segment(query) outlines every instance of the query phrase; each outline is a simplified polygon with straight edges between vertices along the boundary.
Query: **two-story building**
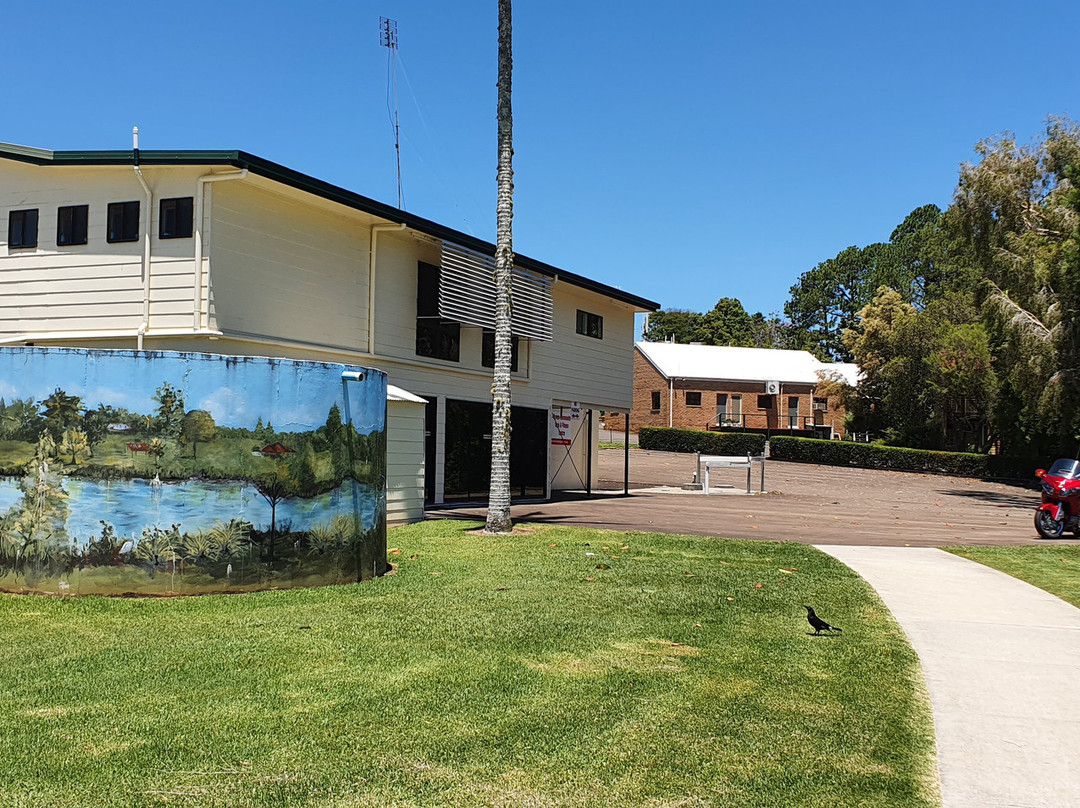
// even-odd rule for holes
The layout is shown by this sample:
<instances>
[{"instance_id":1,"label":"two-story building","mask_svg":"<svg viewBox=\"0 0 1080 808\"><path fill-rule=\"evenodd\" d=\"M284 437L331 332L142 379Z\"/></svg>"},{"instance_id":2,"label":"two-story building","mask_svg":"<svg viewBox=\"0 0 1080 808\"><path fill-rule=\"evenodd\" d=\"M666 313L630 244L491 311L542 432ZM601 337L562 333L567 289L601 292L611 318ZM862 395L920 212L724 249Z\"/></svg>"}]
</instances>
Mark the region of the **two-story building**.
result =
<instances>
[{"instance_id":1,"label":"two-story building","mask_svg":"<svg viewBox=\"0 0 1080 808\"><path fill-rule=\"evenodd\" d=\"M837 375L845 384L856 385L858 366L848 363L823 363L806 351L652 342L637 342L634 351L634 400L631 417L631 430L646 426L709 430L745 430L771 433L779 431L826 438L843 437L845 409L837 398L818 393L824 376Z\"/></svg>"},{"instance_id":2,"label":"two-story building","mask_svg":"<svg viewBox=\"0 0 1080 808\"><path fill-rule=\"evenodd\" d=\"M0 344L168 350L283 357L367 365L387 372L390 384L388 501L390 522L422 518L424 503L485 499L488 485L491 381L494 337L493 244L481 240L242 151L53 151L0 144L0 297ZM516 255L513 297L512 486L515 497L549 497L552 490L584 487L600 431L591 426L601 412L628 412L632 403L634 314L657 309L656 303L525 256ZM573 413L568 436L562 415Z\"/></svg>"}]
</instances>

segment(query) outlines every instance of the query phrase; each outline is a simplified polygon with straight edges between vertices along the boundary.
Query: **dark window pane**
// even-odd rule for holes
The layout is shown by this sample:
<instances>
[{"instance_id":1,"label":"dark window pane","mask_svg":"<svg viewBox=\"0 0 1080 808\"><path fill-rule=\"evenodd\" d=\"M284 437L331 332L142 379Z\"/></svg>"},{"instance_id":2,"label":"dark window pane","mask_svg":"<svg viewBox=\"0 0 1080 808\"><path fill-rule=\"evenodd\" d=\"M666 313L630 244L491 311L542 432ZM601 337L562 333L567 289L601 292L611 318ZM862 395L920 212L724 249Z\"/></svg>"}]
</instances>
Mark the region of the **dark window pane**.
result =
<instances>
[{"instance_id":1,"label":"dark window pane","mask_svg":"<svg viewBox=\"0 0 1080 808\"><path fill-rule=\"evenodd\" d=\"M73 213L73 244L87 244L88 240L88 206L84 205L75 207Z\"/></svg>"},{"instance_id":2,"label":"dark window pane","mask_svg":"<svg viewBox=\"0 0 1080 808\"><path fill-rule=\"evenodd\" d=\"M193 197L161 199L159 222L159 238L163 239L178 238L190 238L193 233Z\"/></svg>"},{"instance_id":3,"label":"dark window pane","mask_svg":"<svg viewBox=\"0 0 1080 808\"><path fill-rule=\"evenodd\" d=\"M139 239L139 223L140 203L136 201L124 203L124 225L122 235L125 241L131 241Z\"/></svg>"},{"instance_id":4,"label":"dark window pane","mask_svg":"<svg viewBox=\"0 0 1080 808\"><path fill-rule=\"evenodd\" d=\"M25 210L25 218L23 236L23 246L30 247L36 247L38 240L38 209Z\"/></svg>"},{"instance_id":5,"label":"dark window pane","mask_svg":"<svg viewBox=\"0 0 1080 808\"><path fill-rule=\"evenodd\" d=\"M578 310L576 321L576 333L599 339L603 339L603 320L602 316L580 310Z\"/></svg>"},{"instance_id":6,"label":"dark window pane","mask_svg":"<svg viewBox=\"0 0 1080 808\"><path fill-rule=\"evenodd\" d=\"M88 205L79 205L75 206L65 206L58 208L57 227L57 245L62 246L82 245L87 243L88 223Z\"/></svg>"},{"instance_id":7,"label":"dark window pane","mask_svg":"<svg viewBox=\"0 0 1080 808\"><path fill-rule=\"evenodd\" d=\"M658 412L661 408L661 393L657 391L651 392L651 409Z\"/></svg>"},{"instance_id":8,"label":"dark window pane","mask_svg":"<svg viewBox=\"0 0 1080 808\"><path fill-rule=\"evenodd\" d=\"M418 270L417 297L417 317L439 317L438 305L440 272L439 267L424 263L419 263Z\"/></svg>"},{"instance_id":9,"label":"dark window pane","mask_svg":"<svg viewBox=\"0 0 1080 808\"><path fill-rule=\"evenodd\" d=\"M456 322L437 318L423 318L417 320L416 335L416 351L417 355L457 362L459 358L460 348L460 324Z\"/></svg>"},{"instance_id":10,"label":"dark window pane","mask_svg":"<svg viewBox=\"0 0 1080 808\"><path fill-rule=\"evenodd\" d=\"M139 237L139 201L110 203L107 212L107 239L109 243L137 241Z\"/></svg>"},{"instance_id":11,"label":"dark window pane","mask_svg":"<svg viewBox=\"0 0 1080 808\"><path fill-rule=\"evenodd\" d=\"M24 248L37 246L38 209L27 210L11 211L9 215L8 244L9 248Z\"/></svg>"}]
</instances>

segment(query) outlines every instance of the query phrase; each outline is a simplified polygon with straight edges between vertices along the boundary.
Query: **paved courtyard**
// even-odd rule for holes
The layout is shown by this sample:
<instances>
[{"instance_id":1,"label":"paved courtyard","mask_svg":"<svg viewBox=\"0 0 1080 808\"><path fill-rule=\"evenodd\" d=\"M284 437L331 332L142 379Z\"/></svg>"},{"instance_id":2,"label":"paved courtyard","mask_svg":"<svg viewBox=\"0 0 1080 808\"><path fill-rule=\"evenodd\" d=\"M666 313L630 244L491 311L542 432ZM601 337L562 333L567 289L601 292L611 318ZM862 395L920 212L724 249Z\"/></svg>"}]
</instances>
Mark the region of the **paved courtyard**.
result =
<instances>
[{"instance_id":1,"label":"paved courtyard","mask_svg":"<svg viewBox=\"0 0 1080 808\"><path fill-rule=\"evenodd\" d=\"M514 521L580 525L619 530L640 530L759 539L789 540L818 544L881 545L927 547L955 544L1047 544L1034 532L1033 515L1040 498L1036 488L968 478L770 461L766 463L765 494L745 495L746 471L737 469L713 471L714 494L680 491L679 485L692 481L696 464L695 455L632 449L630 457L630 497L622 497L624 453L620 448L599 451L599 488L590 499L581 494L567 495L553 502L515 505L512 510ZM433 510L430 517L485 518L486 505ZM1079 543L1068 534L1054 543ZM718 496L717 484L733 486ZM754 470L753 488L758 490L758 471Z\"/></svg>"}]
</instances>

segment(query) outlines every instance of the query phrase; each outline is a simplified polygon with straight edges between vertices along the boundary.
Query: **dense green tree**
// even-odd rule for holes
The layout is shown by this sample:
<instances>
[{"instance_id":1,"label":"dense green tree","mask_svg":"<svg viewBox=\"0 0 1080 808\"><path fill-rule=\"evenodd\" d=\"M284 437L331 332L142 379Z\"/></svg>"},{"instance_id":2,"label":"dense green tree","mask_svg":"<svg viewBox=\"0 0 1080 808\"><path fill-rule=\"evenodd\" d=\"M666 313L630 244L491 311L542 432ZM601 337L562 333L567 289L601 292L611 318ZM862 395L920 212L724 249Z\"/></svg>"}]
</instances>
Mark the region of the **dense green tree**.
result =
<instances>
[{"instance_id":1,"label":"dense green tree","mask_svg":"<svg viewBox=\"0 0 1080 808\"><path fill-rule=\"evenodd\" d=\"M185 445L189 443L192 444L193 458L197 456L197 443L211 441L216 437L217 431L216 424L211 414L204 410L192 410L185 414L180 426L179 440Z\"/></svg>"},{"instance_id":2,"label":"dense green tree","mask_svg":"<svg viewBox=\"0 0 1080 808\"><path fill-rule=\"evenodd\" d=\"M24 399L15 399L5 405L0 415L0 439L19 440L29 442L36 442L45 426L45 419L40 413L41 408L32 397Z\"/></svg>"},{"instance_id":3,"label":"dense green tree","mask_svg":"<svg viewBox=\"0 0 1080 808\"><path fill-rule=\"evenodd\" d=\"M702 315L700 327L701 338L698 340L713 345L723 345L749 347L753 340L753 321L738 299L727 297L719 299L711 310Z\"/></svg>"},{"instance_id":4,"label":"dense green tree","mask_svg":"<svg viewBox=\"0 0 1080 808\"><path fill-rule=\"evenodd\" d=\"M317 456L311 443L306 443L295 458L291 462L292 474L297 483L300 496L311 495L316 490L318 479L318 465Z\"/></svg>"},{"instance_id":5,"label":"dense green tree","mask_svg":"<svg viewBox=\"0 0 1080 808\"><path fill-rule=\"evenodd\" d=\"M46 428L55 442L59 442L62 438L63 433L68 429L78 427L82 419L80 411L82 404L80 397L70 395L57 387L52 394L42 402L42 414L45 419Z\"/></svg>"},{"instance_id":6,"label":"dense green tree","mask_svg":"<svg viewBox=\"0 0 1080 808\"><path fill-rule=\"evenodd\" d=\"M159 403L153 421L153 429L157 434L174 438L178 436L185 411L185 403L182 391L174 387L169 382L165 382L156 390L153 400Z\"/></svg>"},{"instance_id":7,"label":"dense green tree","mask_svg":"<svg viewBox=\"0 0 1080 808\"><path fill-rule=\"evenodd\" d=\"M885 434L894 443L915 447L959 450L984 449L989 436L987 419L996 388L986 331L978 320L978 313L963 296L955 295L939 298L920 310L904 300L898 291L882 285L872 302L859 312L858 326L845 332L845 345L858 362L863 376L852 409L855 430Z\"/></svg>"},{"instance_id":8,"label":"dense green tree","mask_svg":"<svg viewBox=\"0 0 1080 808\"><path fill-rule=\"evenodd\" d=\"M89 451L92 456L94 446L98 444L107 437L109 424L120 423L118 410L100 403L94 410L86 410L82 422L81 428L86 437Z\"/></svg>"},{"instance_id":9,"label":"dense green tree","mask_svg":"<svg viewBox=\"0 0 1080 808\"><path fill-rule=\"evenodd\" d=\"M799 350L810 350L813 346L805 331L798 329L790 322L773 315L767 317L760 313L748 314L739 299L727 297L719 299L711 311L701 313L678 309L650 313L645 338L656 342L669 341L681 344L698 343L702 344Z\"/></svg>"},{"instance_id":10,"label":"dense green tree","mask_svg":"<svg viewBox=\"0 0 1080 808\"><path fill-rule=\"evenodd\" d=\"M850 361L851 355L844 344L843 332L856 326L859 311L871 302L878 289L884 286L895 290L902 300L921 308L940 287L948 253L948 241L943 213L935 205L926 205L912 211L893 231L888 242L871 244L862 248L851 246L802 275L792 288L784 310L796 329L807 333L820 354L837 360Z\"/></svg>"},{"instance_id":11,"label":"dense green tree","mask_svg":"<svg viewBox=\"0 0 1080 808\"><path fill-rule=\"evenodd\" d=\"M68 455L70 463L77 465L80 460L90 456L90 445L85 432L75 429L67 429L63 434L58 450L60 456Z\"/></svg>"},{"instance_id":12,"label":"dense green tree","mask_svg":"<svg viewBox=\"0 0 1080 808\"><path fill-rule=\"evenodd\" d=\"M700 340L700 333L702 313L681 309L671 309L654 312L648 315L647 328L644 336L647 341L658 342L668 341L680 344L686 344Z\"/></svg>"},{"instance_id":13,"label":"dense green tree","mask_svg":"<svg viewBox=\"0 0 1080 808\"><path fill-rule=\"evenodd\" d=\"M1076 324L1080 299L1080 269L1078 263L1080 200L1076 186L1080 164L1080 131L1073 122L1051 118L1042 141L1020 145L1010 133L982 141L976 149L980 161L962 166L954 201L945 218L969 251L968 276L981 279L979 290L996 368L1001 384L995 416L1005 450L1011 453L1074 454L1080 425L1080 333Z\"/></svg>"}]
</instances>

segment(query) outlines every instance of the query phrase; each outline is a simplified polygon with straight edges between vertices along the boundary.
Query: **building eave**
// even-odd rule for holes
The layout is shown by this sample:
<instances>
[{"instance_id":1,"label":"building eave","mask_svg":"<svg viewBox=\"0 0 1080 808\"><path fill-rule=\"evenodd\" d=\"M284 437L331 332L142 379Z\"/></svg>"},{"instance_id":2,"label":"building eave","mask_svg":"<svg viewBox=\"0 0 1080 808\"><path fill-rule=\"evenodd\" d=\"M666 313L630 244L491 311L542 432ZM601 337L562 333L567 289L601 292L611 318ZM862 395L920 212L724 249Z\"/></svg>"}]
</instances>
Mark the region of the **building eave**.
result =
<instances>
[{"instance_id":1,"label":"building eave","mask_svg":"<svg viewBox=\"0 0 1080 808\"><path fill-rule=\"evenodd\" d=\"M139 165L217 165L245 169L254 174L396 224L400 224L431 237L452 242L494 257L494 244L388 205L271 161L243 151L197 150L139 150ZM133 150L111 151L55 151L4 143L0 143L0 158L42 166L118 166L133 164L135 157ZM658 303L515 252L515 265L626 304L636 311L651 312L661 308Z\"/></svg>"}]
</instances>

